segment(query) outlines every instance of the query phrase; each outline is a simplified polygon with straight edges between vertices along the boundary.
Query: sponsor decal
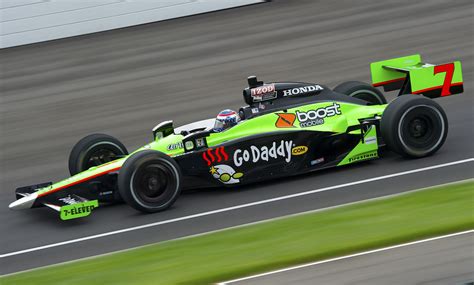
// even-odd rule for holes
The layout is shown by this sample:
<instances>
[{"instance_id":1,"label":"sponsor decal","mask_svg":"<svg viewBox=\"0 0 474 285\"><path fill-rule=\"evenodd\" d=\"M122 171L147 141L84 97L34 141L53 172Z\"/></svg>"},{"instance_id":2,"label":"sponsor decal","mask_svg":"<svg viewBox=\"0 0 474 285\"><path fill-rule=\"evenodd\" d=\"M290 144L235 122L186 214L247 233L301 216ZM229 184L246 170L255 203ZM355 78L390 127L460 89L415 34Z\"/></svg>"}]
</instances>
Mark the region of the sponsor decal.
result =
<instances>
[{"instance_id":1,"label":"sponsor decal","mask_svg":"<svg viewBox=\"0 0 474 285\"><path fill-rule=\"evenodd\" d=\"M323 162L324 162L324 158L322 158L324 157L313 160L310 162L311 166L313 166L317 164L319 164Z\"/></svg>"},{"instance_id":2,"label":"sponsor decal","mask_svg":"<svg viewBox=\"0 0 474 285\"><path fill-rule=\"evenodd\" d=\"M259 113L259 108L251 108L252 115L253 114Z\"/></svg>"},{"instance_id":3,"label":"sponsor decal","mask_svg":"<svg viewBox=\"0 0 474 285\"><path fill-rule=\"evenodd\" d=\"M373 144L377 143L377 139L376 136L372 136L370 137L365 137L364 139L364 143L367 144Z\"/></svg>"},{"instance_id":4,"label":"sponsor decal","mask_svg":"<svg viewBox=\"0 0 474 285\"><path fill-rule=\"evenodd\" d=\"M204 160L207 164L207 166L211 166L214 162L218 162L219 163L223 161L227 161L229 157L224 148L225 147L219 147L215 149L210 148L206 151L202 153L202 156Z\"/></svg>"},{"instance_id":5,"label":"sponsor decal","mask_svg":"<svg viewBox=\"0 0 474 285\"><path fill-rule=\"evenodd\" d=\"M312 92L324 90L322 89L324 88L319 85L309 85L311 86L295 87L297 88L288 89L283 91L283 96L290 96L303 94Z\"/></svg>"},{"instance_id":6,"label":"sponsor decal","mask_svg":"<svg viewBox=\"0 0 474 285\"><path fill-rule=\"evenodd\" d=\"M269 147L267 146L260 146L258 147L253 145L248 148L250 149L238 149L234 152L233 159L235 166L239 167L245 162L249 162L256 163L260 161L268 161L271 159L284 159L287 163L291 161L292 155L293 141L287 141L281 140L279 143L275 142Z\"/></svg>"},{"instance_id":7,"label":"sponsor decal","mask_svg":"<svg viewBox=\"0 0 474 285\"><path fill-rule=\"evenodd\" d=\"M174 143L167 146L167 150L169 151L183 148L184 146L183 147L183 142L177 142L179 143Z\"/></svg>"},{"instance_id":8,"label":"sponsor decal","mask_svg":"<svg viewBox=\"0 0 474 285\"><path fill-rule=\"evenodd\" d=\"M303 111L296 111L296 115L300 124L300 127L310 127L318 125L324 124L324 119L328 117L332 117L337 115L341 115L342 113L340 110L340 105L334 102L332 105L325 107L319 108L315 110Z\"/></svg>"},{"instance_id":9,"label":"sponsor decal","mask_svg":"<svg viewBox=\"0 0 474 285\"><path fill-rule=\"evenodd\" d=\"M214 178L218 180L224 184L235 184L240 182L240 178L243 177L244 173L236 172L231 166L223 164L219 164L221 165L211 166L210 168L210 172Z\"/></svg>"},{"instance_id":10,"label":"sponsor decal","mask_svg":"<svg viewBox=\"0 0 474 285\"><path fill-rule=\"evenodd\" d=\"M204 138L198 138L197 140L196 138L196 143L197 147L204 147L206 145L205 140Z\"/></svg>"},{"instance_id":11,"label":"sponsor decal","mask_svg":"<svg viewBox=\"0 0 474 285\"><path fill-rule=\"evenodd\" d=\"M276 114L278 117L277 121L275 122L275 126L278 128L291 128L295 126L293 125L296 119L296 115L292 113L276 113Z\"/></svg>"},{"instance_id":12,"label":"sponsor decal","mask_svg":"<svg viewBox=\"0 0 474 285\"><path fill-rule=\"evenodd\" d=\"M185 144L185 149L188 150L192 150L194 147L194 143L191 141L187 141Z\"/></svg>"},{"instance_id":13,"label":"sponsor decal","mask_svg":"<svg viewBox=\"0 0 474 285\"><path fill-rule=\"evenodd\" d=\"M296 146L292 148L292 155L296 156L305 154L308 150L308 147L306 146Z\"/></svg>"},{"instance_id":14,"label":"sponsor decal","mask_svg":"<svg viewBox=\"0 0 474 285\"><path fill-rule=\"evenodd\" d=\"M94 209L98 207L98 200L91 200L93 201L89 201L61 207L60 212L60 217L62 220L66 220L83 217L88 216L91 212Z\"/></svg>"},{"instance_id":15,"label":"sponsor decal","mask_svg":"<svg viewBox=\"0 0 474 285\"><path fill-rule=\"evenodd\" d=\"M374 158L378 157L378 155L377 151L375 151L373 152L367 153L360 155L349 158L349 162L353 162L365 160Z\"/></svg>"},{"instance_id":16,"label":"sponsor decal","mask_svg":"<svg viewBox=\"0 0 474 285\"><path fill-rule=\"evenodd\" d=\"M264 85L251 89L251 96L253 100L253 102L259 102L277 98L277 93L275 89L275 85L273 84L267 84L269 85Z\"/></svg>"},{"instance_id":17,"label":"sponsor decal","mask_svg":"<svg viewBox=\"0 0 474 285\"><path fill-rule=\"evenodd\" d=\"M240 182L240 178L243 177L243 173L237 172L230 166L225 164L211 165L216 162L219 163L223 161L226 161L230 158L226 152L224 147L219 147L215 149L209 149L202 154L203 159L207 164L207 166L210 166L210 172L214 178L225 184L235 184Z\"/></svg>"},{"instance_id":18,"label":"sponsor decal","mask_svg":"<svg viewBox=\"0 0 474 285\"><path fill-rule=\"evenodd\" d=\"M74 198L70 196L66 196L68 197L59 198L60 201L64 202L64 203L69 205L76 204L80 203L82 201L77 200Z\"/></svg>"}]
</instances>

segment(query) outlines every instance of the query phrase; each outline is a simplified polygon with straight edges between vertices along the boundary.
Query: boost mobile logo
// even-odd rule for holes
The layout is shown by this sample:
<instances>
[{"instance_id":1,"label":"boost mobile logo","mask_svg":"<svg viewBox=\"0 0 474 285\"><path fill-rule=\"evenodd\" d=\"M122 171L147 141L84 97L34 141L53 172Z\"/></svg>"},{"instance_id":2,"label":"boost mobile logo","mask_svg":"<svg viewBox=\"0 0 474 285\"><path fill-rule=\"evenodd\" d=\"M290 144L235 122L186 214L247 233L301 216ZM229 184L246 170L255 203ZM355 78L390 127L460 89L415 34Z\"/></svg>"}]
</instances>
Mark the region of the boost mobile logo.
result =
<instances>
[{"instance_id":1,"label":"boost mobile logo","mask_svg":"<svg viewBox=\"0 0 474 285\"><path fill-rule=\"evenodd\" d=\"M277 121L275 122L275 126L278 128L292 128L295 126L293 125L296 119L296 118L295 114L289 113L276 113L276 114L278 117Z\"/></svg>"},{"instance_id":2,"label":"boost mobile logo","mask_svg":"<svg viewBox=\"0 0 474 285\"><path fill-rule=\"evenodd\" d=\"M304 112L296 111L296 114L301 127L310 127L318 125L324 124L324 118L328 117L332 117L337 115L341 115L342 113L340 110L340 105L334 102L332 105L325 107L319 108L315 110L311 110Z\"/></svg>"}]
</instances>

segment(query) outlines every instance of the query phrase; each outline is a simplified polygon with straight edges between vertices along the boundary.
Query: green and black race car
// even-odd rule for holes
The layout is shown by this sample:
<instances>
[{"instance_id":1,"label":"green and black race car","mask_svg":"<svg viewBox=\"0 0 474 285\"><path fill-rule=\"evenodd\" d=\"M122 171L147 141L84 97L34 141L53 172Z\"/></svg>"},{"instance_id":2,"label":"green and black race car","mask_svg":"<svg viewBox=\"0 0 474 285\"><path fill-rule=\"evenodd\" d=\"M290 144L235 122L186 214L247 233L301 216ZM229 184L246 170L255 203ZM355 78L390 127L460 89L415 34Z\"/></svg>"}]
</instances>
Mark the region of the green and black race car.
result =
<instances>
[{"instance_id":1,"label":"green and black race car","mask_svg":"<svg viewBox=\"0 0 474 285\"><path fill-rule=\"evenodd\" d=\"M321 84L294 82L263 83L254 76L248 78L248 87L244 89L243 94L246 105L238 111L239 122L230 128L217 130L213 126L215 121L211 119L175 128L172 121L161 122L153 130L154 141L129 154L122 142L108 135L94 134L81 139L73 148L69 160L70 178L54 183L50 182L18 188L16 192L17 200L10 204L11 210L46 206L58 211L63 220L86 216L101 203L123 201L143 212L155 212L167 209L174 203L183 189L241 185L274 178L300 174L331 167L336 167L378 158L380 149L384 146L405 157L418 158L433 154L444 144L448 131L448 123L445 113L437 103L430 99L463 92L463 85L460 61L439 65L423 63L419 54L405 57L371 63L372 85L353 81L343 83L332 89ZM389 104L377 86L381 86L387 91L400 89L399 96Z\"/></svg>"}]
</instances>

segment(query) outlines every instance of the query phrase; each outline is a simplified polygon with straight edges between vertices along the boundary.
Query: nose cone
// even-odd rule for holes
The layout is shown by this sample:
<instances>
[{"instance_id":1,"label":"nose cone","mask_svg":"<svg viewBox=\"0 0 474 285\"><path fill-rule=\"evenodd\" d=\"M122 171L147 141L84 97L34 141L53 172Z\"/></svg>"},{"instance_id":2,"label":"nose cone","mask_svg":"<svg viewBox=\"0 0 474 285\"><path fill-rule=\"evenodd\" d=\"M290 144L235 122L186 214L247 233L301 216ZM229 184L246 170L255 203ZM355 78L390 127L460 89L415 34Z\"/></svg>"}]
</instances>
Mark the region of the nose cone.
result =
<instances>
[{"instance_id":1,"label":"nose cone","mask_svg":"<svg viewBox=\"0 0 474 285\"><path fill-rule=\"evenodd\" d=\"M37 193L33 193L29 195L21 198L13 202L9 205L9 208L15 210L26 209L31 208L33 204L38 196L38 194Z\"/></svg>"}]
</instances>

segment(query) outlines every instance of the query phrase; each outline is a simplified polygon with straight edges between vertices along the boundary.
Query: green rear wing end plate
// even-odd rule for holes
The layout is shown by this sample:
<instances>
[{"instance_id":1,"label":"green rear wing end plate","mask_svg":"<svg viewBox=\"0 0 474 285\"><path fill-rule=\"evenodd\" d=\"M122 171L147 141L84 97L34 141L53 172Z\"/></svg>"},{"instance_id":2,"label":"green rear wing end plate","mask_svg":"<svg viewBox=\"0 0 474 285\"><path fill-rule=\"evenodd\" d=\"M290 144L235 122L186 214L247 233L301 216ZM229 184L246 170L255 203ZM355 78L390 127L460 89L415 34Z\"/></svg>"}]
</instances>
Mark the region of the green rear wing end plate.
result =
<instances>
[{"instance_id":1,"label":"green rear wing end plate","mask_svg":"<svg viewBox=\"0 0 474 285\"><path fill-rule=\"evenodd\" d=\"M370 67L371 69L372 83L374 87L382 86L386 92L400 89L399 95L406 94L421 94L430 98L434 98L456 94L463 92L463 88L462 69L460 61L437 65L422 62L421 56L418 54L371 63Z\"/></svg>"}]
</instances>

